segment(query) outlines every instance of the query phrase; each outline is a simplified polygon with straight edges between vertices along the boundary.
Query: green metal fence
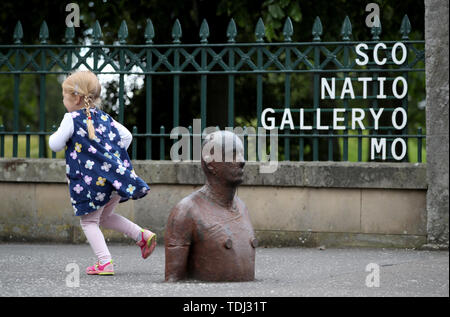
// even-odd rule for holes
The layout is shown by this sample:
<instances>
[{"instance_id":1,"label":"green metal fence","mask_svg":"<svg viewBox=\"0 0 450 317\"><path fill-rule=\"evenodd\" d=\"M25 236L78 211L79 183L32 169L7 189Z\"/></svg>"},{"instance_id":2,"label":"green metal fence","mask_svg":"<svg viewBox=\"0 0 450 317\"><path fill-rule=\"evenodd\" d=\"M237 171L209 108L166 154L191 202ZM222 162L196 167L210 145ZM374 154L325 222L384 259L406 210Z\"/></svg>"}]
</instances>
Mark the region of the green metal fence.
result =
<instances>
[{"instance_id":1,"label":"green metal fence","mask_svg":"<svg viewBox=\"0 0 450 317\"><path fill-rule=\"evenodd\" d=\"M320 97L320 77L336 77L336 82L342 82L347 77L352 77L353 82L357 81L357 76L367 76L374 79L370 86L370 94L366 98L371 108L378 109L379 100L376 96L379 90L377 78L384 75L389 83L398 73L407 80L410 72L424 72L424 41L409 40L411 26L406 14L401 23L398 41L384 41L388 51L399 41L407 47L407 58L401 66L395 65L391 57L387 56L387 63L382 67L371 61L365 66L358 66L355 62L355 45L365 42L369 48L368 55L380 41L381 25L371 28L372 39L365 41L351 41L352 27L348 18L344 18L340 40L335 42L322 42L321 37L323 32L321 20L317 17L312 28L312 38L310 42L292 42L293 30L291 20L287 18L283 30L284 42L265 43L265 28L261 18L255 27L255 43L236 43L237 30L235 23L231 20L226 31L228 43L213 44L208 42L209 32L208 23L204 19L199 32L200 44L182 44L182 27L177 19L172 28L172 44L163 45L153 43L155 32L151 20L147 20L144 36L145 44L134 45L127 43L128 31L124 20L118 32L118 41L113 44L101 44L102 32L98 20L93 27L92 43L88 45L74 44L74 28L66 28L65 44L48 44L49 32L44 20L39 33L40 44L28 45L22 43L23 31L19 21L13 35L13 44L0 45L0 76L13 76L13 116L12 131L6 131L4 126L0 126L0 158L5 156L6 137L12 138L12 157L18 157L19 136L25 136L25 157L30 157L31 137L38 137L38 157L46 157L46 139L57 127L46 128L46 79L49 74L66 74L83 66L98 74L118 74L119 98L118 121L124 122L124 101L125 87L124 76L132 74L143 75L145 84L145 126L132 127L133 141L130 153L133 159L137 158L138 143L145 142L145 159L168 159L170 127L153 127L152 122L152 79L156 76L170 76L172 80L173 103L172 108L173 127L178 127L180 120L180 76L198 76L200 80L200 114L203 129L207 118L207 94L208 76L220 74L227 76L227 120L229 128L235 126L235 91L236 77L244 75L256 76L256 86L254 92L256 96L255 115L257 126L261 126L261 114L264 107L263 95L271 92L264 91L263 78L269 74L277 74L284 77L284 105L275 111L279 115L288 107L294 114L300 111L291 105L292 77L298 74L311 74L313 89L312 104L305 106L305 112L313 116L313 129L309 131L298 131L298 126L292 131L285 129L278 133L284 160L305 160L306 142L312 154L312 160L319 160L319 151L326 149L328 160L332 160L335 147L340 147L342 161L349 161L349 141L356 140L357 161L363 161L363 143L372 137L387 138L388 144L396 137L415 142L417 150L417 162L422 162L422 147L425 137L420 128L411 134L407 125L400 131L396 131L389 125L380 125L378 132L369 124L366 134L360 128L352 132L347 111L343 123L346 128L342 132L317 130L316 108L321 108L324 112L333 110L322 106L323 101ZM39 75L39 131L30 131L28 125L25 131L19 131L19 97L21 78L30 74ZM354 102L363 99L361 95L356 95L354 101L347 97L339 102L341 107L350 110ZM401 100L393 100L408 112L408 94ZM159 142L159 153L152 153L152 142ZM394 107L385 107L385 112L394 111ZM391 158L388 145L388 159ZM296 158L292 156L295 147ZM388 96L387 100L395 98Z\"/></svg>"}]
</instances>

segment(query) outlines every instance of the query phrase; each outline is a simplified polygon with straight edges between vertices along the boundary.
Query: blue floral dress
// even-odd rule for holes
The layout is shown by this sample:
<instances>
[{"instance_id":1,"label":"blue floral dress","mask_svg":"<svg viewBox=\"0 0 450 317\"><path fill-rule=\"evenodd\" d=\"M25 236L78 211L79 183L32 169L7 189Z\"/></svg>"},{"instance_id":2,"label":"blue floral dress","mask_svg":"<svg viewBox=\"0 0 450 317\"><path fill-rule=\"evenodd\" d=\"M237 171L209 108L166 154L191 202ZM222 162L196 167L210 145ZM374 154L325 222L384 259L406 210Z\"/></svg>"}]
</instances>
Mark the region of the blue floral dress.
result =
<instances>
[{"instance_id":1,"label":"blue floral dress","mask_svg":"<svg viewBox=\"0 0 450 317\"><path fill-rule=\"evenodd\" d=\"M95 130L96 137L91 141L88 136L85 111L81 110L71 112L74 126L74 131L72 136L66 144L65 156L66 160L66 174L68 179L71 202L76 216L81 216L94 211L105 205L111 198L113 192L116 191L121 197L120 203L130 199L138 199L144 197L151 188L140 178L136 174L132 166L130 158L111 117L106 113L98 109L91 109L91 116Z\"/></svg>"}]
</instances>

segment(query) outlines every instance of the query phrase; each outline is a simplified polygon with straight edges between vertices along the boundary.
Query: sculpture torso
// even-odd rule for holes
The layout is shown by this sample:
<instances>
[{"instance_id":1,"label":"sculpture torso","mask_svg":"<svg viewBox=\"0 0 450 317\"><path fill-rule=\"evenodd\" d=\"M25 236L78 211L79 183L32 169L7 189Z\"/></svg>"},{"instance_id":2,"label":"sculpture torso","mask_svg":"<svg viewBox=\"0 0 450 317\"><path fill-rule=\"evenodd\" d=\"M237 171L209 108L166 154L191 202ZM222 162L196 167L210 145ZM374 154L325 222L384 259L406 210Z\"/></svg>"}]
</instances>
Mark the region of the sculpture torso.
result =
<instances>
[{"instance_id":1,"label":"sculpture torso","mask_svg":"<svg viewBox=\"0 0 450 317\"><path fill-rule=\"evenodd\" d=\"M174 209L169 218L168 227L168 243L173 246L180 245L189 245L189 255L187 261L186 276L193 279L212 281L250 281L254 279L255 254L256 241L246 206L236 195L234 199L235 207L231 210L227 209L212 201L200 191L196 191L181 201L178 208Z\"/></svg>"}]
</instances>

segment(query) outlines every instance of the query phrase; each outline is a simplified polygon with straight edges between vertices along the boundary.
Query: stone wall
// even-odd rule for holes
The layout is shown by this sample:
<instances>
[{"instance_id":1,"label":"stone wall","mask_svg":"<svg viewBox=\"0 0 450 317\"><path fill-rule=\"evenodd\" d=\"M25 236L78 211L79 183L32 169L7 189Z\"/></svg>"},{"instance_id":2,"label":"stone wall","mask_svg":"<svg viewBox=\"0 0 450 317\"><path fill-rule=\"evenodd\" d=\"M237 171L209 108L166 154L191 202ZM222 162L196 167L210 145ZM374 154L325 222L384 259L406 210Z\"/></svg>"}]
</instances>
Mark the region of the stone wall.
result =
<instances>
[{"instance_id":1,"label":"stone wall","mask_svg":"<svg viewBox=\"0 0 450 317\"><path fill-rule=\"evenodd\" d=\"M449 125L449 41L448 33L449 27L449 0L425 0L425 50L426 84L426 127L427 141L426 145L427 159L427 179L429 185L427 195L428 227L428 241L430 245L437 247L448 247L449 243Z\"/></svg>"},{"instance_id":2,"label":"stone wall","mask_svg":"<svg viewBox=\"0 0 450 317\"><path fill-rule=\"evenodd\" d=\"M260 174L258 163L246 163L244 183L238 188L238 195L248 206L253 226L262 245L287 246L369 246L392 247L420 247L427 242L426 186L426 167L422 164L385 163L301 162L280 162L277 171L272 174ZM82 242L86 240L80 229L78 217L73 216L65 176L65 160L47 159L0 159L0 239L4 241L25 241ZM144 227L148 227L159 234L159 243L163 242L166 221L171 208L180 200L203 184L204 177L199 163L162 161L134 161L136 173L150 184L151 192L143 199L120 204L116 211ZM120 234L106 231L105 236L111 241L130 241Z\"/></svg>"}]
</instances>

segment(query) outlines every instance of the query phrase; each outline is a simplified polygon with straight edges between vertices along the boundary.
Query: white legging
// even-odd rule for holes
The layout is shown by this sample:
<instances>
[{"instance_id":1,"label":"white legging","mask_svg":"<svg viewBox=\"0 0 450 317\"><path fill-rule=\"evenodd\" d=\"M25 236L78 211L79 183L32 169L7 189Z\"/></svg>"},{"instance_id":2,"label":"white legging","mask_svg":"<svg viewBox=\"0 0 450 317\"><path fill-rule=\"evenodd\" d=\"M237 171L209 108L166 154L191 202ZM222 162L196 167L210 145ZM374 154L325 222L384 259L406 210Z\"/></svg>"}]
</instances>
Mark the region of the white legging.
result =
<instances>
[{"instance_id":1,"label":"white legging","mask_svg":"<svg viewBox=\"0 0 450 317\"><path fill-rule=\"evenodd\" d=\"M97 210L86 215L81 216L80 223L82 228L89 243L100 262L104 263L111 260L111 255L106 244L104 237L99 227L100 226L106 229L111 229L120 232L137 241L141 240L141 227L132 222L124 217L113 212L116 205L119 203L120 197L119 195L114 195L107 204Z\"/></svg>"}]
</instances>

